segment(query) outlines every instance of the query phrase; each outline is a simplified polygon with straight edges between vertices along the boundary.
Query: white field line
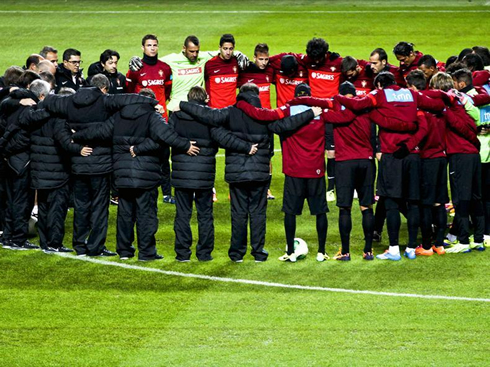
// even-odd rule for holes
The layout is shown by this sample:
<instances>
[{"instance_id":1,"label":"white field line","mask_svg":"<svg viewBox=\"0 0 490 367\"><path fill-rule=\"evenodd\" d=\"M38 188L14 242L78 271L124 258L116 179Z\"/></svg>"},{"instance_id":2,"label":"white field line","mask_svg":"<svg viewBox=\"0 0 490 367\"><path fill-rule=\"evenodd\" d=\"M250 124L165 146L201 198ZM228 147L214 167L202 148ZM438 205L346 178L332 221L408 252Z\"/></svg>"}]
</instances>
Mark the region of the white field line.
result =
<instances>
[{"instance_id":1,"label":"white field line","mask_svg":"<svg viewBox=\"0 0 490 367\"><path fill-rule=\"evenodd\" d=\"M126 269L136 270L157 273L166 275L220 282L229 283L235 283L268 287L316 291L357 294L363 294L380 296L429 299L459 301L486 302L490 302L490 299L482 298L476 298L436 295L426 295L406 293L383 292L364 290L359 290L313 286L295 285L261 281L211 276L198 274L177 272L148 267L145 267L112 261L108 261L87 257L79 257L68 254L56 253L56 255L67 258L104 265L118 267Z\"/></svg>"},{"instance_id":2,"label":"white field line","mask_svg":"<svg viewBox=\"0 0 490 367\"><path fill-rule=\"evenodd\" d=\"M428 9L426 10L374 10L334 10L330 11L326 10L300 10L296 11L274 10L238 10L234 11L230 10L161 10L142 11L122 10L117 11L109 10L92 10L94 11L71 10L0 10L0 14L87 14L147 14L214 14L218 15L223 14L304 14L357 14L380 13L388 13L399 14L410 13L483 13L490 12L490 10L473 10L469 9L447 10Z\"/></svg>"}]
</instances>

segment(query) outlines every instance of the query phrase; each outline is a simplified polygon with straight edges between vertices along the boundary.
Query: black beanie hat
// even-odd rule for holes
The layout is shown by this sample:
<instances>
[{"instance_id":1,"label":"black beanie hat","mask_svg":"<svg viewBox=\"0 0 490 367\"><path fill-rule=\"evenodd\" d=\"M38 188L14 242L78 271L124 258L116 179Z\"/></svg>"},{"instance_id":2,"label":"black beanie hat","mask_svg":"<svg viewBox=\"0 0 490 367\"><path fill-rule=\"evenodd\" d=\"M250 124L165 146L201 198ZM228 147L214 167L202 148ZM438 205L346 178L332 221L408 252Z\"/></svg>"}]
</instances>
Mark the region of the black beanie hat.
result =
<instances>
[{"instance_id":1,"label":"black beanie hat","mask_svg":"<svg viewBox=\"0 0 490 367\"><path fill-rule=\"evenodd\" d=\"M339 88L339 94L342 95L351 94L355 96L356 94L356 89L354 85L350 82L348 81L346 81L342 83Z\"/></svg>"},{"instance_id":2,"label":"black beanie hat","mask_svg":"<svg viewBox=\"0 0 490 367\"><path fill-rule=\"evenodd\" d=\"M298 63L296 59L293 55L286 55L281 58L281 72L286 75L290 75L297 71L298 67Z\"/></svg>"},{"instance_id":3,"label":"black beanie hat","mask_svg":"<svg viewBox=\"0 0 490 367\"><path fill-rule=\"evenodd\" d=\"M295 89L295 97L306 96L311 96L311 89L309 85L304 83L300 83L302 84L297 85Z\"/></svg>"}]
</instances>

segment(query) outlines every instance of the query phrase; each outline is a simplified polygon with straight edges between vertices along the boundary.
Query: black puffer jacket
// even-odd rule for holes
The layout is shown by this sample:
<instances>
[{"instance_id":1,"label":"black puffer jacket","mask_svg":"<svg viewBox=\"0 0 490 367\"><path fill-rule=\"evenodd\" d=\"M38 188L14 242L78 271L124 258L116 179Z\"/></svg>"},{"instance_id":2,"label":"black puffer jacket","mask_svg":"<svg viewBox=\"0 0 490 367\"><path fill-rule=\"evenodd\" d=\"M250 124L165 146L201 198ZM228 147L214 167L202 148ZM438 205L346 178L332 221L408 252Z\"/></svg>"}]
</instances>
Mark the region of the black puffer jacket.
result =
<instances>
[{"instance_id":1,"label":"black puffer jacket","mask_svg":"<svg viewBox=\"0 0 490 367\"><path fill-rule=\"evenodd\" d=\"M196 145L201 149L197 156L190 156L181 151L174 149L172 151L172 170L171 179L172 184L175 188L194 189L210 189L214 186L216 161L215 156L218 151L218 142L221 146L246 154L250 152L252 144L244 141L238 138L230 132L222 128L211 127L198 121L188 114L182 111L179 111L171 115L169 123L179 135L192 141L196 141ZM191 101L188 103L199 105L197 102Z\"/></svg>"},{"instance_id":2,"label":"black puffer jacket","mask_svg":"<svg viewBox=\"0 0 490 367\"><path fill-rule=\"evenodd\" d=\"M61 187L69 181L71 168L70 159L70 155L79 155L83 146L71 142L71 132L65 119L51 118L40 128L31 133L31 146L30 150L31 166L31 188L36 189L53 189Z\"/></svg>"},{"instance_id":3,"label":"black puffer jacket","mask_svg":"<svg viewBox=\"0 0 490 367\"><path fill-rule=\"evenodd\" d=\"M179 137L175 132L154 109L153 104L133 104L125 107L104 123L98 124L88 129L79 131L73 135L74 140L91 140L110 141L113 148L115 187L120 188L128 188L151 189L160 184L161 178L161 169L159 157L160 144L167 144L182 151L187 151L190 146L189 140ZM130 146L134 146L135 158L130 156Z\"/></svg>"},{"instance_id":4,"label":"black puffer jacket","mask_svg":"<svg viewBox=\"0 0 490 367\"><path fill-rule=\"evenodd\" d=\"M57 94L61 88L71 88L76 91L82 87L88 85L83 77L83 71L81 68L75 77L75 82L73 79L71 71L65 68L63 64L59 64L55 75L56 83L55 93Z\"/></svg>"},{"instance_id":5,"label":"black puffer jacket","mask_svg":"<svg viewBox=\"0 0 490 367\"><path fill-rule=\"evenodd\" d=\"M10 96L1 103L0 112L4 117L4 133L0 141L0 148L3 157L7 158L7 163L13 171L19 175L23 174L28 168L30 161L30 137L29 128L36 128L41 124L48 120L50 116L48 112L42 109L37 110L36 107L27 107L19 104L20 100L26 98L30 98L37 102L37 98L31 91L23 89L18 89L10 94Z\"/></svg>"},{"instance_id":6,"label":"black puffer jacket","mask_svg":"<svg viewBox=\"0 0 490 367\"><path fill-rule=\"evenodd\" d=\"M108 78L110 83L110 87L108 92L111 94L118 94L126 92L126 80L125 76L121 73L116 71L116 73L110 73L106 72L100 62L96 62L91 64L88 70L88 76L86 81L89 86L93 76L100 73L104 75Z\"/></svg>"},{"instance_id":7,"label":"black puffer jacket","mask_svg":"<svg viewBox=\"0 0 490 367\"><path fill-rule=\"evenodd\" d=\"M251 156L242 152L231 149L226 149L225 172L225 180L229 183L233 183L259 181L267 181L269 177L270 149L272 138L272 133L280 134L287 131L295 130L313 119L314 115L311 110L270 123L257 121L249 117L242 111L234 106L219 110L196 105L188 102L180 102L180 109L203 122L209 124L221 125L239 138L253 144L258 144L258 150L256 154ZM244 100L256 107L261 107L259 98L255 93L249 92L241 93L237 96L237 101Z\"/></svg>"},{"instance_id":8,"label":"black puffer jacket","mask_svg":"<svg viewBox=\"0 0 490 367\"><path fill-rule=\"evenodd\" d=\"M53 113L58 114L67 119L70 128L78 132L99 124L105 121L115 112L119 109L127 105L135 103L156 104L156 100L149 98L133 94L126 94L110 95L104 94L97 88L81 88L76 94L68 96L57 96L49 95L44 101L44 105L46 109ZM76 142L82 145L90 146L93 150L92 155L85 157L78 155L72 157L72 173L79 175L97 175L106 174L112 171L112 143L110 140L90 139L84 139L80 138Z\"/></svg>"}]
</instances>

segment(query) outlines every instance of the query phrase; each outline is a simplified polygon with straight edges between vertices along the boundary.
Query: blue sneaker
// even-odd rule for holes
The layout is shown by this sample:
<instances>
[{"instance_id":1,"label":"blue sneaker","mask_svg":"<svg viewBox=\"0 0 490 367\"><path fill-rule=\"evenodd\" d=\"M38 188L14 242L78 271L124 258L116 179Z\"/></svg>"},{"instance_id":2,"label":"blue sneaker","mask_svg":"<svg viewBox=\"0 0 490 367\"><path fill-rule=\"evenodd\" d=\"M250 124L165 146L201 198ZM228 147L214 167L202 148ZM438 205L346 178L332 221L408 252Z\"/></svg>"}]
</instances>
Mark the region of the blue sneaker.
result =
<instances>
[{"instance_id":1,"label":"blue sneaker","mask_svg":"<svg viewBox=\"0 0 490 367\"><path fill-rule=\"evenodd\" d=\"M401 257L399 253L394 255L388 252L390 251L386 250L383 254L380 254L376 256L377 259L382 260L388 260L397 261L401 260Z\"/></svg>"},{"instance_id":2,"label":"blue sneaker","mask_svg":"<svg viewBox=\"0 0 490 367\"><path fill-rule=\"evenodd\" d=\"M416 258L415 250L413 249L414 250L410 251L405 250L404 255L407 258L411 260L417 259Z\"/></svg>"}]
</instances>

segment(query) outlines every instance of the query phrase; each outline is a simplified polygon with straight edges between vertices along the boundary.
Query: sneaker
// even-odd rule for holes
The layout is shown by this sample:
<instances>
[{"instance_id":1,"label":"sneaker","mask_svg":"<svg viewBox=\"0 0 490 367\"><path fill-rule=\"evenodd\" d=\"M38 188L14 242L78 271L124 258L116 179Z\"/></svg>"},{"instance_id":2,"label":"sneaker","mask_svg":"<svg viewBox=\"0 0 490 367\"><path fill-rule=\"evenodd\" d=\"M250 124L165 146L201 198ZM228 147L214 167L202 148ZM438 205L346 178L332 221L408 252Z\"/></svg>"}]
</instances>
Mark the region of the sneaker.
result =
<instances>
[{"instance_id":1,"label":"sneaker","mask_svg":"<svg viewBox=\"0 0 490 367\"><path fill-rule=\"evenodd\" d=\"M58 248L58 252L63 253L70 253L74 252L74 250L66 247L62 245Z\"/></svg>"},{"instance_id":2,"label":"sneaker","mask_svg":"<svg viewBox=\"0 0 490 367\"><path fill-rule=\"evenodd\" d=\"M331 191L327 191L326 198L327 198L327 202L332 202L336 200L336 198L334 190L329 190Z\"/></svg>"},{"instance_id":3,"label":"sneaker","mask_svg":"<svg viewBox=\"0 0 490 367\"><path fill-rule=\"evenodd\" d=\"M316 258L316 259L318 262L322 262L326 260L329 260L330 259L329 255L325 252L326 253L322 253L318 252Z\"/></svg>"},{"instance_id":4,"label":"sneaker","mask_svg":"<svg viewBox=\"0 0 490 367\"><path fill-rule=\"evenodd\" d=\"M445 252L448 253L467 253L471 252L471 249L469 244L462 244L458 242L458 243L450 247L445 249Z\"/></svg>"},{"instance_id":5,"label":"sneaker","mask_svg":"<svg viewBox=\"0 0 490 367\"><path fill-rule=\"evenodd\" d=\"M381 242L382 236L382 234L377 232L378 231L374 231L373 234L373 242Z\"/></svg>"},{"instance_id":6,"label":"sneaker","mask_svg":"<svg viewBox=\"0 0 490 367\"><path fill-rule=\"evenodd\" d=\"M490 235L484 235L484 246L486 247L490 247Z\"/></svg>"},{"instance_id":7,"label":"sneaker","mask_svg":"<svg viewBox=\"0 0 490 367\"><path fill-rule=\"evenodd\" d=\"M153 257L155 258L143 259L138 259L138 261L145 262L157 260L161 260L165 257L163 255L157 254Z\"/></svg>"},{"instance_id":8,"label":"sneaker","mask_svg":"<svg viewBox=\"0 0 490 367\"><path fill-rule=\"evenodd\" d=\"M436 247L434 244L432 247L433 252L437 253L438 255L442 255L446 253L444 246L442 246Z\"/></svg>"},{"instance_id":9,"label":"sneaker","mask_svg":"<svg viewBox=\"0 0 490 367\"><path fill-rule=\"evenodd\" d=\"M458 240L457 239L453 241L450 240L446 238L444 240L444 244L442 244L446 247L450 247L455 245L458 244Z\"/></svg>"},{"instance_id":10,"label":"sneaker","mask_svg":"<svg viewBox=\"0 0 490 367\"><path fill-rule=\"evenodd\" d=\"M401 257L399 253L397 254L393 254L389 253L389 250L387 250L382 254L380 254L376 256L377 259L382 260L388 260L397 261L401 260Z\"/></svg>"},{"instance_id":11,"label":"sneaker","mask_svg":"<svg viewBox=\"0 0 490 367\"><path fill-rule=\"evenodd\" d=\"M108 257L117 256L117 253L115 252L113 252L107 249L103 249L102 252L96 255L89 255L87 256L100 257Z\"/></svg>"},{"instance_id":12,"label":"sneaker","mask_svg":"<svg viewBox=\"0 0 490 367\"><path fill-rule=\"evenodd\" d=\"M118 204L118 197L111 197L110 202L111 205L113 205L117 206Z\"/></svg>"},{"instance_id":13,"label":"sneaker","mask_svg":"<svg viewBox=\"0 0 490 367\"><path fill-rule=\"evenodd\" d=\"M479 251L485 251L485 247L483 242L479 243L474 242L470 242L470 248Z\"/></svg>"},{"instance_id":14,"label":"sneaker","mask_svg":"<svg viewBox=\"0 0 490 367\"><path fill-rule=\"evenodd\" d=\"M166 203L171 204L175 204L175 198L173 196L169 195L165 195L163 198L163 202Z\"/></svg>"},{"instance_id":15,"label":"sneaker","mask_svg":"<svg viewBox=\"0 0 490 367\"><path fill-rule=\"evenodd\" d=\"M364 252L363 254L363 258L364 260L368 260L369 261L374 260L374 256L373 252Z\"/></svg>"},{"instance_id":16,"label":"sneaker","mask_svg":"<svg viewBox=\"0 0 490 367\"><path fill-rule=\"evenodd\" d=\"M24 250L28 250L28 249L21 246L11 241L8 241L3 247L3 248L13 250L23 251Z\"/></svg>"},{"instance_id":17,"label":"sneaker","mask_svg":"<svg viewBox=\"0 0 490 367\"><path fill-rule=\"evenodd\" d=\"M28 241L25 241L25 243L19 246L27 250L39 250L40 248L40 247Z\"/></svg>"},{"instance_id":18,"label":"sneaker","mask_svg":"<svg viewBox=\"0 0 490 367\"><path fill-rule=\"evenodd\" d=\"M297 258L295 254L293 253L289 255L286 253L277 259L280 261L287 262L296 262L297 260Z\"/></svg>"},{"instance_id":19,"label":"sneaker","mask_svg":"<svg viewBox=\"0 0 490 367\"><path fill-rule=\"evenodd\" d=\"M333 259L341 261L351 261L350 254L351 253L343 254L339 251L333 258Z\"/></svg>"},{"instance_id":20,"label":"sneaker","mask_svg":"<svg viewBox=\"0 0 490 367\"><path fill-rule=\"evenodd\" d=\"M184 259L176 258L176 261L182 263L186 263L190 262L190 259Z\"/></svg>"},{"instance_id":21,"label":"sneaker","mask_svg":"<svg viewBox=\"0 0 490 367\"><path fill-rule=\"evenodd\" d=\"M120 256L119 260L125 261L130 259L134 257L135 256Z\"/></svg>"},{"instance_id":22,"label":"sneaker","mask_svg":"<svg viewBox=\"0 0 490 367\"><path fill-rule=\"evenodd\" d=\"M203 262L209 262L214 260L215 259L211 256L207 257L201 258L198 258L198 261Z\"/></svg>"},{"instance_id":23,"label":"sneaker","mask_svg":"<svg viewBox=\"0 0 490 367\"><path fill-rule=\"evenodd\" d=\"M415 250L415 255L418 256L432 256L434 253L433 249L424 249L422 245L419 245Z\"/></svg>"},{"instance_id":24,"label":"sneaker","mask_svg":"<svg viewBox=\"0 0 490 367\"><path fill-rule=\"evenodd\" d=\"M270 188L267 192L267 200L275 200L275 196L272 194Z\"/></svg>"},{"instance_id":25,"label":"sneaker","mask_svg":"<svg viewBox=\"0 0 490 367\"><path fill-rule=\"evenodd\" d=\"M412 260L416 259L415 249L411 249L407 248L404 252L404 257L408 258L408 259Z\"/></svg>"}]
</instances>

